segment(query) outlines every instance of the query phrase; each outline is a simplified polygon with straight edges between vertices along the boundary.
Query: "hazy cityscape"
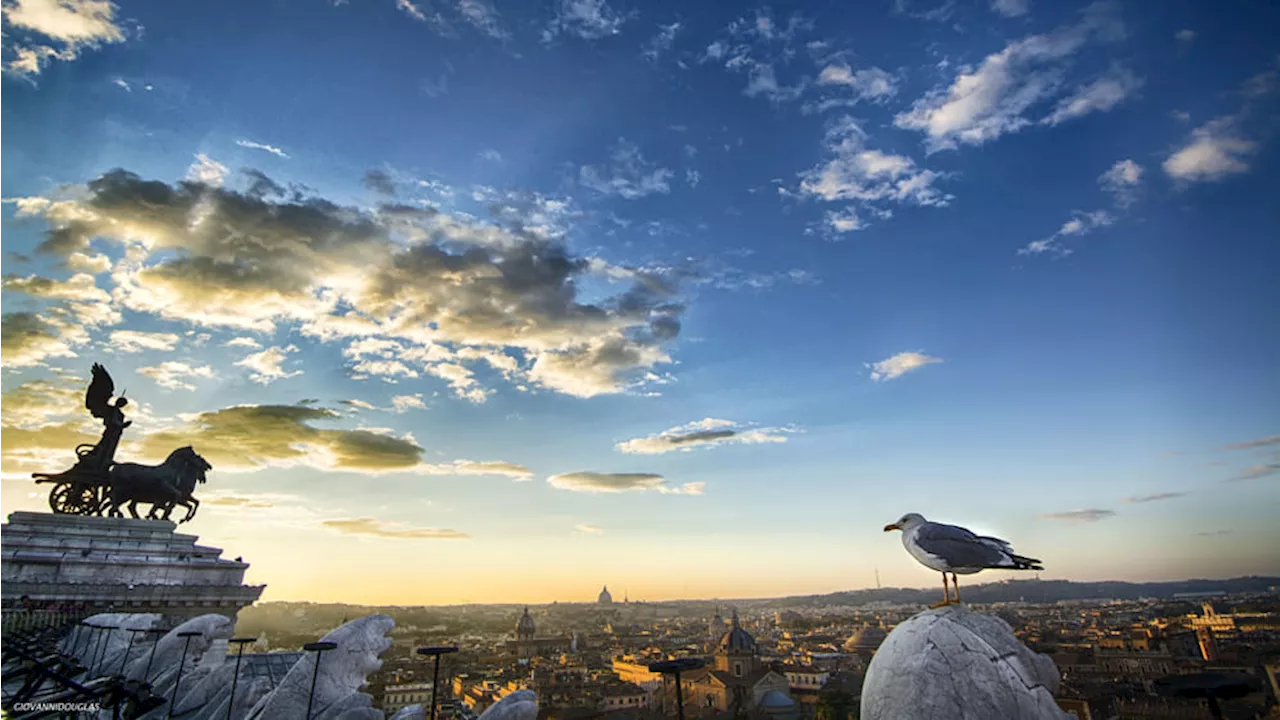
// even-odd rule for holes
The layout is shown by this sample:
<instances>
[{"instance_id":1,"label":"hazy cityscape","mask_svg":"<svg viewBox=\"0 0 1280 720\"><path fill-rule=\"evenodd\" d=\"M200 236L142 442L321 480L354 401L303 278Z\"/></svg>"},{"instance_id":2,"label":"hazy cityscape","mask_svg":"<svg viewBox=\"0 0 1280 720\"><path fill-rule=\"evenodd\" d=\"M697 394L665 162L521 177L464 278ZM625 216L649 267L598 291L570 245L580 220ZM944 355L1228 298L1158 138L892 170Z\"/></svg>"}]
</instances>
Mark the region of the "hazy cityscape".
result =
<instances>
[{"instance_id":1,"label":"hazy cityscape","mask_svg":"<svg viewBox=\"0 0 1280 720\"><path fill-rule=\"evenodd\" d=\"M920 611L924 591L887 590L813 597L723 601L632 602L613 598L606 588L597 602L522 606L369 607L302 603L265 603L241 611L237 632L257 638L256 650L294 651L347 617L373 612L387 613L397 620L383 667L370 681L370 691L381 708L390 712L430 696L432 666L414 651L421 646L456 645L460 652L448 658L441 693L454 717L472 718L517 689L534 688L547 718L659 717L672 715L671 688L647 664L673 656L706 658L709 667L728 652L721 645L736 623L751 636L750 665L739 677L753 689L736 700L717 696L712 686L693 679L685 697L691 717L771 716L758 706L770 679L797 703L796 716L826 720L857 718L862 682L869 662L894 625ZM1203 702L1160 697L1152 682L1169 674L1214 669L1242 670L1266 679L1254 692L1229 704L1226 717L1263 717L1275 711L1280 667L1280 577L1129 586L1110 598L1116 584L1017 581L970 588L972 596L991 598L973 607L1005 620L1032 649L1048 654L1063 672L1059 704L1080 718L1204 718Z\"/></svg>"}]
</instances>

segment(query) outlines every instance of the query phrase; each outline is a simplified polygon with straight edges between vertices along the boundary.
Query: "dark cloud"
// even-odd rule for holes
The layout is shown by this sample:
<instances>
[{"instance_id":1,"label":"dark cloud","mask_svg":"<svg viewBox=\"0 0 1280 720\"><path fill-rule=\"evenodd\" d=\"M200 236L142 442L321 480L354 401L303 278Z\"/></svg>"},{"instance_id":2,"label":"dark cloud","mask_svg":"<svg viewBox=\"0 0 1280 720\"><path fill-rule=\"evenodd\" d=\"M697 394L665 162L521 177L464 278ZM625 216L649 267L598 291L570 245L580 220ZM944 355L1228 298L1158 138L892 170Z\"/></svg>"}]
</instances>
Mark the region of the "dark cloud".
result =
<instances>
[{"instance_id":1,"label":"dark cloud","mask_svg":"<svg viewBox=\"0 0 1280 720\"><path fill-rule=\"evenodd\" d=\"M1146 503L1178 498L1188 494L1185 492L1164 492L1160 493L1137 496L1131 496L1123 499L1122 502L1133 504L1134 503Z\"/></svg>"},{"instance_id":2,"label":"dark cloud","mask_svg":"<svg viewBox=\"0 0 1280 720\"><path fill-rule=\"evenodd\" d=\"M363 179L363 184L369 189L380 194L390 197L395 197L397 193L395 183L389 174L381 170L367 170Z\"/></svg>"},{"instance_id":3,"label":"dark cloud","mask_svg":"<svg viewBox=\"0 0 1280 720\"><path fill-rule=\"evenodd\" d=\"M1228 479L1229 482L1252 480L1270 476L1280 474L1280 462L1272 462L1252 466L1245 468L1238 474Z\"/></svg>"},{"instance_id":4,"label":"dark cloud","mask_svg":"<svg viewBox=\"0 0 1280 720\"><path fill-rule=\"evenodd\" d=\"M314 427L311 423L338 419L339 413L325 408L299 405L243 405L200 414L185 427L152 433L137 442L148 457L163 457L176 446L191 445L219 470L256 470L268 465L297 464L327 469L370 472L411 470L420 463L422 448L413 441L362 430L329 429Z\"/></svg>"},{"instance_id":5,"label":"dark cloud","mask_svg":"<svg viewBox=\"0 0 1280 720\"><path fill-rule=\"evenodd\" d=\"M62 334L57 326L47 322L35 313L27 312L4 313L0 323L0 347L6 367L16 367L37 365L49 357L66 357L76 355L62 339Z\"/></svg>"},{"instance_id":6,"label":"dark cloud","mask_svg":"<svg viewBox=\"0 0 1280 720\"><path fill-rule=\"evenodd\" d=\"M1254 449L1276 445L1280 445L1280 435L1275 435L1254 440L1229 444L1219 449L1226 450L1243 450Z\"/></svg>"},{"instance_id":7,"label":"dark cloud","mask_svg":"<svg viewBox=\"0 0 1280 720\"><path fill-rule=\"evenodd\" d=\"M678 336L684 304L677 299L683 275L677 272L605 266L575 255L559 242L559 223L573 214L565 202L534 196L503 207L496 223L407 204L388 204L369 210L341 206L297 189L287 191L255 169L242 172L240 189L188 181L165 184L117 168L92 181L77 194L81 200L19 199L19 215L44 217L50 227L39 249L64 256L81 251L98 238L125 244L129 251L110 276L114 300L124 309L183 322L270 332L284 322L324 341L371 337L401 341L405 355L381 359L423 368L427 345L436 353L427 362L460 362L448 355L468 347L484 348L488 358L509 354L525 361L503 375L583 397L624 391L650 376L653 366L671 361L661 346ZM627 284L618 294L592 302L582 301L578 284L600 274ZM372 170L365 180L385 191L388 174ZM134 242L137 237L149 238L145 247Z\"/></svg>"},{"instance_id":8,"label":"dark cloud","mask_svg":"<svg viewBox=\"0 0 1280 720\"><path fill-rule=\"evenodd\" d=\"M784 443L790 433L797 432L797 428L763 428L712 418L708 418L672 428L651 436L631 439L617 444L616 449L624 453L639 454L660 454L673 451L732 444Z\"/></svg>"},{"instance_id":9,"label":"dark cloud","mask_svg":"<svg viewBox=\"0 0 1280 720\"><path fill-rule=\"evenodd\" d=\"M1063 521L1077 523L1091 523L1106 519L1116 515L1114 511L1102 509L1082 509L1078 510L1066 511L1043 514L1039 516L1042 519Z\"/></svg>"}]
</instances>

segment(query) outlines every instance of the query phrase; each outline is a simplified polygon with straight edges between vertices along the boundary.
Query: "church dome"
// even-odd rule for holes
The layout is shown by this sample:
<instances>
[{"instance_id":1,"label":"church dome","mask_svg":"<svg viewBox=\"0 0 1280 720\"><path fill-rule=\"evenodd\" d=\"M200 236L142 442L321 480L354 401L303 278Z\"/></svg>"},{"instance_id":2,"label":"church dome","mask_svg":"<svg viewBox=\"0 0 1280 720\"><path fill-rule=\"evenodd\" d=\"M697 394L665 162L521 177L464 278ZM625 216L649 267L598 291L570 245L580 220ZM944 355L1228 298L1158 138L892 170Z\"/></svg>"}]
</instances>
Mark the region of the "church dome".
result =
<instances>
[{"instance_id":1,"label":"church dome","mask_svg":"<svg viewBox=\"0 0 1280 720\"><path fill-rule=\"evenodd\" d=\"M777 690L770 690L763 695L759 703L759 707L764 708L789 708L795 706L796 702L782 692Z\"/></svg>"},{"instance_id":2,"label":"church dome","mask_svg":"<svg viewBox=\"0 0 1280 720\"><path fill-rule=\"evenodd\" d=\"M598 597L598 604L612 604L613 601L611 593L608 591L607 586L604 586L601 592Z\"/></svg>"},{"instance_id":3,"label":"church dome","mask_svg":"<svg viewBox=\"0 0 1280 720\"><path fill-rule=\"evenodd\" d=\"M877 650L887 637L887 633L879 627L868 625L857 631L844 643L843 647L846 652L873 651Z\"/></svg>"},{"instance_id":4,"label":"church dome","mask_svg":"<svg viewBox=\"0 0 1280 720\"><path fill-rule=\"evenodd\" d=\"M516 632L518 636L522 636L526 635L531 636L536 632L536 625L527 608L527 606L519 619L516 626Z\"/></svg>"},{"instance_id":5,"label":"church dome","mask_svg":"<svg viewBox=\"0 0 1280 720\"><path fill-rule=\"evenodd\" d=\"M732 617L731 628L722 635L717 646L719 651L740 652L754 652L757 646L754 637L748 632L740 627L738 615L735 611Z\"/></svg>"}]
</instances>

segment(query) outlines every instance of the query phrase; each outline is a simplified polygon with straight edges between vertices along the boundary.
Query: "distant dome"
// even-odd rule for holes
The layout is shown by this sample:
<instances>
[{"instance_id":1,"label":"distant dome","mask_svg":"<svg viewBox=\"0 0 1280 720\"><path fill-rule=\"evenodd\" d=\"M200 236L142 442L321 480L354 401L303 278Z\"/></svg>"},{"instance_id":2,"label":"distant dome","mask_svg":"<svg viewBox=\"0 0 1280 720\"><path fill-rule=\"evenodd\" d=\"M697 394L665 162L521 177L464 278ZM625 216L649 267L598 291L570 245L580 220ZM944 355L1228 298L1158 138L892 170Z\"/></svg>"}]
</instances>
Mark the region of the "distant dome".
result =
<instances>
[{"instance_id":1,"label":"distant dome","mask_svg":"<svg viewBox=\"0 0 1280 720\"><path fill-rule=\"evenodd\" d=\"M719 609L709 623L708 628L708 636L711 641L718 641L725 632L725 620L720 614Z\"/></svg>"},{"instance_id":2,"label":"distant dome","mask_svg":"<svg viewBox=\"0 0 1280 720\"><path fill-rule=\"evenodd\" d=\"M1059 673L1052 660L1025 647L1003 620L954 606L921 612L895 627L869 664L863 687L860 717L864 720L891 720L920 717L943 717L959 720L986 720L990 718L1017 718L1021 720L1066 720L1070 717L1057 704L1053 696L1059 687Z\"/></svg>"},{"instance_id":3,"label":"distant dome","mask_svg":"<svg viewBox=\"0 0 1280 720\"><path fill-rule=\"evenodd\" d=\"M598 597L598 604L604 604L602 605L612 604L613 600L611 595L606 586L604 586Z\"/></svg>"},{"instance_id":4,"label":"distant dome","mask_svg":"<svg viewBox=\"0 0 1280 720\"><path fill-rule=\"evenodd\" d=\"M757 645L755 639L750 633L740 627L738 615L735 611L732 617L731 628L723 634L717 645L717 650L736 652L755 652Z\"/></svg>"},{"instance_id":5,"label":"distant dome","mask_svg":"<svg viewBox=\"0 0 1280 720\"><path fill-rule=\"evenodd\" d=\"M785 708L795 706L795 701L780 691L776 690L772 690L765 693L762 697L758 705L762 708Z\"/></svg>"},{"instance_id":6,"label":"distant dome","mask_svg":"<svg viewBox=\"0 0 1280 720\"><path fill-rule=\"evenodd\" d=\"M791 626L804 622L804 617L799 613L792 610L784 610L775 613L775 622L781 626Z\"/></svg>"},{"instance_id":7,"label":"distant dome","mask_svg":"<svg viewBox=\"0 0 1280 720\"><path fill-rule=\"evenodd\" d=\"M527 606L519 619L516 626L516 633L518 637L528 636L531 637L536 633L536 624L529 612Z\"/></svg>"},{"instance_id":8,"label":"distant dome","mask_svg":"<svg viewBox=\"0 0 1280 720\"><path fill-rule=\"evenodd\" d=\"M879 627L867 625L856 632L843 644L844 650L850 653L876 651L886 639L887 633Z\"/></svg>"}]
</instances>

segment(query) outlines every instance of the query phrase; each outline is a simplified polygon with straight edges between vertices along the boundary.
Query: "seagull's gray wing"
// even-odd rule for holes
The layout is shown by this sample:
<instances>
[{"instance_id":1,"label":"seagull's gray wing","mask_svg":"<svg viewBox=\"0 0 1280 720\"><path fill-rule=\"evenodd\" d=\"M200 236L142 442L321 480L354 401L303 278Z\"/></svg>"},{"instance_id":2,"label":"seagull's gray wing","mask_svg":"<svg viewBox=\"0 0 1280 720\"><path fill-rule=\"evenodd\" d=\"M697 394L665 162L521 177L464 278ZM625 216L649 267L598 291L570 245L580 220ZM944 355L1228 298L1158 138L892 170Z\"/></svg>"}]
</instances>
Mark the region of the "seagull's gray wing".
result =
<instances>
[{"instance_id":1,"label":"seagull's gray wing","mask_svg":"<svg viewBox=\"0 0 1280 720\"><path fill-rule=\"evenodd\" d=\"M1011 563L1007 552L989 543L990 538L983 538L962 527L938 523L926 523L916 532L915 541L922 550L943 559L954 568L984 568L1005 566Z\"/></svg>"},{"instance_id":2,"label":"seagull's gray wing","mask_svg":"<svg viewBox=\"0 0 1280 720\"><path fill-rule=\"evenodd\" d=\"M1002 539L989 536L976 536L977 539L982 542L1010 554L1013 554L1013 549L1010 543Z\"/></svg>"}]
</instances>

